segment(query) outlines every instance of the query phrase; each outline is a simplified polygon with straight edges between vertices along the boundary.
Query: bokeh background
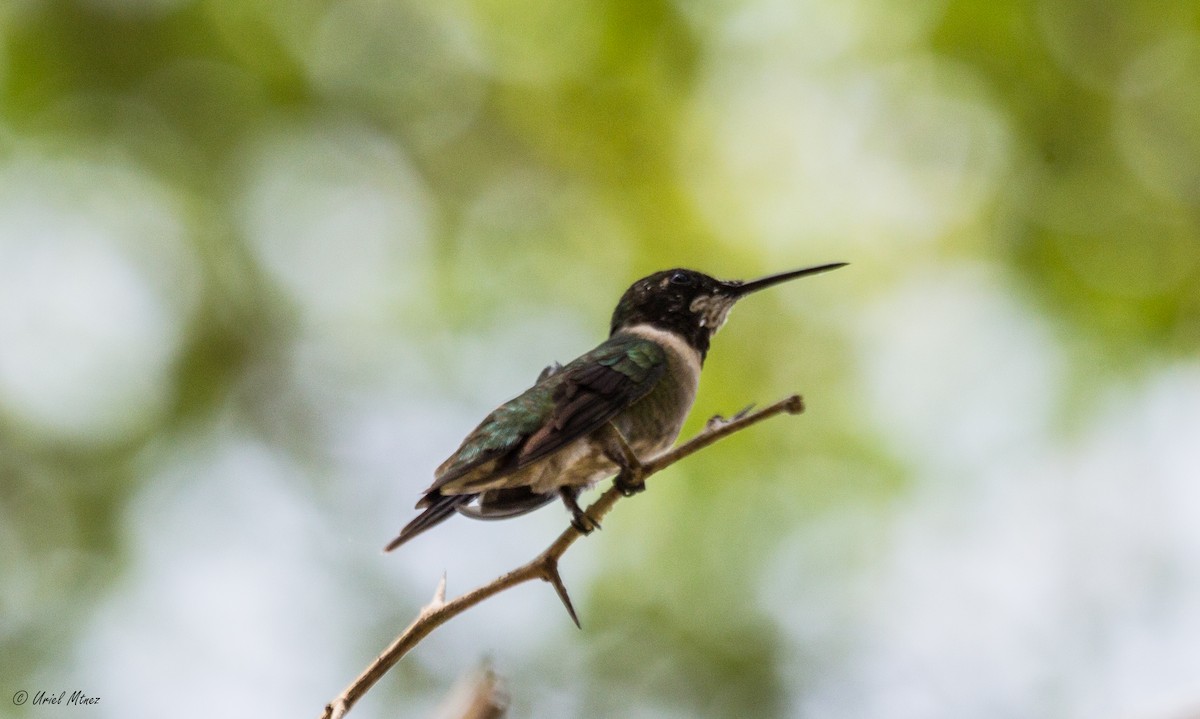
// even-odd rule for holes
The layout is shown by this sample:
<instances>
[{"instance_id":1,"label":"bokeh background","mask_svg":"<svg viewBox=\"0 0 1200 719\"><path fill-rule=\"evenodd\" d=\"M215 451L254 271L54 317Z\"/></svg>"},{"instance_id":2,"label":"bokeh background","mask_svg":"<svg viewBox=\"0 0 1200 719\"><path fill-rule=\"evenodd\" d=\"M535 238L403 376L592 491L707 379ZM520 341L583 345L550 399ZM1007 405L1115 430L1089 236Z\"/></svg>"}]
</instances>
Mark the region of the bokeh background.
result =
<instances>
[{"instance_id":1,"label":"bokeh background","mask_svg":"<svg viewBox=\"0 0 1200 719\"><path fill-rule=\"evenodd\" d=\"M852 267L757 295L737 309L712 350L688 435L710 415L803 392L810 411L744 432L669 470L568 554L563 571L585 623L576 631L547 586L524 585L486 603L433 634L353 711L359 717L433 717L454 683L486 660L507 683L514 717L790 717L1183 719L1200 710L1200 3L1145 0L845 0L443 0L8 0L0 6L0 717L314 717L427 602L444 571L455 595L533 557L567 524L558 506L504 524L453 520L393 555L380 554L440 462L489 409L603 338L614 301L637 276L679 265L737 278L839 259ZM12 705L16 691L81 691L102 701L92 708Z\"/></svg>"}]
</instances>

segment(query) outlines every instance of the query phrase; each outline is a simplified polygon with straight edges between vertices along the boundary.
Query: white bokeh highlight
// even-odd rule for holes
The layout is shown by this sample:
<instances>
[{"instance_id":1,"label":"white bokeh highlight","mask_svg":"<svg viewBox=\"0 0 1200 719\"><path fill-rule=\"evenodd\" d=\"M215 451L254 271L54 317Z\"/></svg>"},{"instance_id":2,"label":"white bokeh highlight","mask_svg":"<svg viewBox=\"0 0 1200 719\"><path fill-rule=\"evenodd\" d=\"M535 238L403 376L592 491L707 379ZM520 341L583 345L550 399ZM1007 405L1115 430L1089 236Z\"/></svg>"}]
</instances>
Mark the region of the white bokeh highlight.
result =
<instances>
[{"instance_id":1,"label":"white bokeh highlight","mask_svg":"<svg viewBox=\"0 0 1200 719\"><path fill-rule=\"evenodd\" d=\"M843 507L801 527L781 543L761 576L759 605L777 619L791 646L788 671L795 677L794 717L880 716L931 719L967 716L1105 718L1187 716L1200 692L1200 623L1193 609L1200 603L1200 496L1195 479L1200 457L1200 366L1186 361L1094 400L1094 409L1071 438L1054 438L1051 413L1062 404L1059 345L1000 283L986 273L942 271L939 281L921 277L887 294L864 321L863 368L879 433L906 462L912 482L893 501L874 507Z\"/></svg>"},{"instance_id":2,"label":"white bokeh highlight","mask_svg":"<svg viewBox=\"0 0 1200 719\"><path fill-rule=\"evenodd\" d=\"M147 174L118 162L59 159L26 154L0 167L0 409L42 438L94 444L115 441L143 427L165 409L170 397L170 372L185 335L186 323L198 300L199 270L185 236L185 222L179 201Z\"/></svg>"},{"instance_id":3,"label":"white bokeh highlight","mask_svg":"<svg viewBox=\"0 0 1200 719\"><path fill-rule=\"evenodd\" d=\"M344 325L349 329L393 321L398 304L417 296L423 288L424 260L433 224L433 206L422 181L396 142L373 130L332 122L280 129L257 139L246 152L245 188L238 198L240 227L255 257L300 309L305 320L325 330Z\"/></svg>"},{"instance_id":4,"label":"white bokeh highlight","mask_svg":"<svg viewBox=\"0 0 1200 719\"><path fill-rule=\"evenodd\" d=\"M719 50L707 58L680 142L677 167L698 211L733 243L744 245L747 231L767 248L779 253L794 253L796 247L856 248L887 256L928 245L971 222L990 198L1004 174L1011 141L1005 121L980 78L966 67L938 57L895 51L923 37L936 4L926 3L914 12L888 13L859 2L826 12L769 1L752 3L729 16L716 41ZM869 13L879 25L880 59L857 57L869 43L851 19Z\"/></svg>"},{"instance_id":5,"label":"white bokeh highlight","mask_svg":"<svg viewBox=\"0 0 1200 719\"><path fill-rule=\"evenodd\" d=\"M883 439L899 457L944 471L983 470L1050 439L1065 380L1066 360L1047 327L1002 284L999 277L983 266L941 267L908 277L898 286L873 300L861 315L859 350L866 407Z\"/></svg>"}]
</instances>

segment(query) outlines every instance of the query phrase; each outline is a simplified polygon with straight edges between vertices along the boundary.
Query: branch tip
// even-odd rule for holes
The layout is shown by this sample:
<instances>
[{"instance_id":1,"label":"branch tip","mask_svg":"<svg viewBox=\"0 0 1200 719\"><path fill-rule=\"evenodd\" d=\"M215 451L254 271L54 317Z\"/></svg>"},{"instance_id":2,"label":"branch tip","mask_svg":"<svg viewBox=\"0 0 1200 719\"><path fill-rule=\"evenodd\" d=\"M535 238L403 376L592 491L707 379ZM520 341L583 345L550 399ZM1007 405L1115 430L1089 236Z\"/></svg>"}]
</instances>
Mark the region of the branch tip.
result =
<instances>
[{"instance_id":1,"label":"branch tip","mask_svg":"<svg viewBox=\"0 0 1200 719\"><path fill-rule=\"evenodd\" d=\"M792 395L785 400L785 410L791 414L799 414L804 412L805 408L804 402L802 396L798 395Z\"/></svg>"}]
</instances>

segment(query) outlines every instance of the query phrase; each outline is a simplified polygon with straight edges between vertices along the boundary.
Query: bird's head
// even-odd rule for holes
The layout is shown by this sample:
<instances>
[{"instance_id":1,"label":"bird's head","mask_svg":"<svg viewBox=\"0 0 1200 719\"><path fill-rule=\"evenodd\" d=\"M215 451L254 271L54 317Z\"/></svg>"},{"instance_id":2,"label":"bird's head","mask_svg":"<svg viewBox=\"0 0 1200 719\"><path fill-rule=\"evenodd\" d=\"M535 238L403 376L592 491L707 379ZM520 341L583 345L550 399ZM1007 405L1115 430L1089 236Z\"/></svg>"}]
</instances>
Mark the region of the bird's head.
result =
<instances>
[{"instance_id":1,"label":"bird's head","mask_svg":"<svg viewBox=\"0 0 1200 719\"><path fill-rule=\"evenodd\" d=\"M728 312L738 300L756 291L790 280L839 268L847 263L831 263L780 273L749 281L720 280L695 270L679 268L658 272L634 282L621 298L612 316L611 333L641 324L676 333L704 356L714 335L725 322Z\"/></svg>"}]
</instances>

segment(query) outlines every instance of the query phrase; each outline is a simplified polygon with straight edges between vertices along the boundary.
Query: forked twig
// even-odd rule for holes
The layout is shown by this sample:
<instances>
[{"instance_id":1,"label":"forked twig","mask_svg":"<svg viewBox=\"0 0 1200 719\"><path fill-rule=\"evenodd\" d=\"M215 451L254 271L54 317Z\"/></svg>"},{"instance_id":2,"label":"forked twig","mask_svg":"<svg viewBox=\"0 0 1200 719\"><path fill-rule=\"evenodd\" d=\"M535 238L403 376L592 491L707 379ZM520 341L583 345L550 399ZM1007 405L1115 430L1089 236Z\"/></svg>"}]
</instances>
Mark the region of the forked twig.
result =
<instances>
[{"instance_id":1,"label":"forked twig","mask_svg":"<svg viewBox=\"0 0 1200 719\"><path fill-rule=\"evenodd\" d=\"M446 577L442 578L431 602L421 609L416 619L333 701L325 707L322 719L341 719L368 690L414 647L435 629L466 610L507 589L531 580L540 579L551 584L577 627L579 621L558 571L559 560L582 533L573 526L568 528L536 558L488 583L449 601L445 599ZM626 484L639 482L733 433L781 413L798 414L805 409L800 395L793 395L754 413L742 412L728 420L715 418L697 435L687 442L642 463L636 477L624 477ZM616 486L611 486L586 510L587 515L598 521L606 515L623 495Z\"/></svg>"}]
</instances>

